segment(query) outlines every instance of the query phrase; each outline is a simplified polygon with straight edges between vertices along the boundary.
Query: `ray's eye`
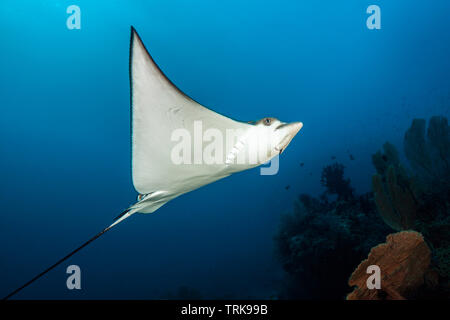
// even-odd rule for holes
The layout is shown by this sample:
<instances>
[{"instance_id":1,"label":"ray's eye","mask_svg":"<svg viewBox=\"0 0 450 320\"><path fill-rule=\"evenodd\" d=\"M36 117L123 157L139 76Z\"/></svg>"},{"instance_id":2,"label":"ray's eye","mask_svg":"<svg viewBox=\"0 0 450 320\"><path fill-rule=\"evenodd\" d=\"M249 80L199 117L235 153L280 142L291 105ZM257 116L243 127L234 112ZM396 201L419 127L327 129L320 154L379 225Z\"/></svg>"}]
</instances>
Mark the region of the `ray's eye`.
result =
<instances>
[{"instance_id":1,"label":"ray's eye","mask_svg":"<svg viewBox=\"0 0 450 320\"><path fill-rule=\"evenodd\" d=\"M269 118L265 118L263 121L263 122L266 126L270 126L271 124L271 119Z\"/></svg>"}]
</instances>

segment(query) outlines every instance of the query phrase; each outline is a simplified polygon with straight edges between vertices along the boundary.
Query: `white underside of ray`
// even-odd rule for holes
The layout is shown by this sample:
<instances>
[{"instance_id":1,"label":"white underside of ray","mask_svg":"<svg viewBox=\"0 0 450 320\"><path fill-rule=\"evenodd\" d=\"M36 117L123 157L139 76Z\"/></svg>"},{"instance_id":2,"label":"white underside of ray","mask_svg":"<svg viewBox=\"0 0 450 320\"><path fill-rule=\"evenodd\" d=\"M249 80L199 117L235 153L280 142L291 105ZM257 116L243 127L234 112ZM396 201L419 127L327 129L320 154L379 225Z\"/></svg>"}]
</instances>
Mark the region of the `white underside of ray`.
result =
<instances>
[{"instance_id":1,"label":"white underside of ray","mask_svg":"<svg viewBox=\"0 0 450 320\"><path fill-rule=\"evenodd\" d=\"M185 95L168 80L153 61L136 32L133 29L131 47L131 63L130 70L131 74L132 110L132 174L134 187L141 194L154 193L141 203L147 202L147 207L143 206L138 212L152 212L175 197L227 176L233 172L226 163L220 164L175 164L171 158L172 149L178 142L171 139L174 130L182 128L190 132L194 139L194 121L201 121L203 133L211 127L220 130L225 138L227 129L242 130L246 131L250 129L251 125L230 119L202 106ZM233 153L234 149L230 148L223 151L228 154Z\"/></svg>"}]
</instances>

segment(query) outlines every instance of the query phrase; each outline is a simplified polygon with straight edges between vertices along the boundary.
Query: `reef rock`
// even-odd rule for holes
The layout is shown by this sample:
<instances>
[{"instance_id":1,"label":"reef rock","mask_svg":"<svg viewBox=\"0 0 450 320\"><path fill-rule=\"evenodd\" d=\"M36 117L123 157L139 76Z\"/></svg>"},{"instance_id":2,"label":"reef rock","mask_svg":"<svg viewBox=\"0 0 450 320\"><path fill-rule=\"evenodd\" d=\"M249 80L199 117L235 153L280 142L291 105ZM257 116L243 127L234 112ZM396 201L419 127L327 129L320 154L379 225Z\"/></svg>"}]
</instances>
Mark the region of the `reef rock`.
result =
<instances>
[{"instance_id":1,"label":"reef rock","mask_svg":"<svg viewBox=\"0 0 450 320\"><path fill-rule=\"evenodd\" d=\"M329 194L336 194L340 200L348 200L353 198L354 191L350 183L350 179L344 179L344 171L345 167L341 164L336 162L334 164L330 165L323 168L321 176L321 183L326 189Z\"/></svg>"},{"instance_id":2,"label":"reef rock","mask_svg":"<svg viewBox=\"0 0 450 320\"><path fill-rule=\"evenodd\" d=\"M349 281L349 286L357 286L347 297L348 300L383 300L381 299L395 300L411 298L424 283L424 276L429 267L431 258L431 253L421 234L414 231L405 231L387 235L386 242L372 248L367 259L362 262L352 274ZM369 265L378 265L381 271L381 289L368 289L366 283L369 276L366 271Z\"/></svg>"}]
</instances>

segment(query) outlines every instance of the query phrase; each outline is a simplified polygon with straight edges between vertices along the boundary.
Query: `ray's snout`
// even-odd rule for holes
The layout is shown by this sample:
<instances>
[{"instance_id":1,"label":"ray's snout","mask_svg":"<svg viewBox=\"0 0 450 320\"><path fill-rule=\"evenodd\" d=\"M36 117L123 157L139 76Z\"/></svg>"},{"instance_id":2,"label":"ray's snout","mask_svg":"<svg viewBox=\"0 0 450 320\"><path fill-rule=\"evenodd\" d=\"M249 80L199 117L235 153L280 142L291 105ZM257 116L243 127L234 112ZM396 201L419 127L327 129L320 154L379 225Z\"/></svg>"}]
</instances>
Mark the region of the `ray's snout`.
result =
<instances>
[{"instance_id":1,"label":"ray's snout","mask_svg":"<svg viewBox=\"0 0 450 320\"><path fill-rule=\"evenodd\" d=\"M291 135L292 137L296 135L300 130L303 126L303 123L301 122L295 122L291 123L283 123L279 125L276 129L277 130L281 130L286 134Z\"/></svg>"},{"instance_id":2,"label":"ray's snout","mask_svg":"<svg viewBox=\"0 0 450 320\"><path fill-rule=\"evenodd\" d=\"M276 131L278 131L281 139L278 141L280 141L275 150L277 150L281 153L289 144L295 136L300 130L303 126L303 122L294 122L292 123L284 123L280 125L276 128Z\"/></svg>"},{"instance_id":3,"label":"ray's snout","mask_svg":"<svg viewBox=\"0 0 450 320\"><path fill-rule=\"evenodd\" d=\"M298 133L303 126L303 123L301 122L295 122L288 124L288 126L290 129L291 134L294 136Z\"/></svg>"}]
</instances>

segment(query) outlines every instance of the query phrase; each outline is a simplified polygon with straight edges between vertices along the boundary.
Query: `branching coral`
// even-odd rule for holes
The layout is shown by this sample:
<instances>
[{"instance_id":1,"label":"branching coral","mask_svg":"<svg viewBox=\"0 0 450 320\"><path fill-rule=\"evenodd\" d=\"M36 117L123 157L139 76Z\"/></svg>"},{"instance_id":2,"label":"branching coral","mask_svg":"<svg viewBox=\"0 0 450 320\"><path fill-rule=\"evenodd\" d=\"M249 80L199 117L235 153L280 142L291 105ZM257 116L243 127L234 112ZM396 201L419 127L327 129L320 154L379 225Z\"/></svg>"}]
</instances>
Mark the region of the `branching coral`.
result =
<instances>
[{"instance_id":1,"label":"branching coral","mask_svg":"<svg viewBox=\"0 0 450 320\"><path fill-rule=\"evenodd\" d=\"M397 151L393 145L387 142L383 146L383 153L379 151L372 156L372 161L378 173L372 176L372 185L378 210L384 221L392 228L397 231L410 229L414 227L415 220L418 208L416 189L413 181L407 174L405 170L400 164Z\"/></svg>"},{"instance_id":2,"label":"branching coral","mask_svg":"<svg viewBox=\"0 0 450 320\"><path fill-rule=\"evenodd\" d=\"M378 174L384 176L389 166L398 167L400 163L398 153L394 145L388 142L383 145L383 151L377 151L372 157L372 162Z\"/></svg>"},{"instance_id":3,"label":"branching coral","mask_svg":"<svg viewBox=\"0 0 450 320\"><path fill-rule=\"evenodd\" d=\"M414 119L410 128L405 132L404 143L404 148L405 154L414 170L424 176L432 174L432 166L425 137L426 120L422 119Z\"/></svg>"},{"instance_id":4,"label":"branching coral","mask_svg":"<svg viewBox=\"0 0 450 320\"><path fill-rule=\"evenodd\" d=\"M430 119L427 131L427 135L425 138L426 122L422 119L414 119L410 128L406 131L404 141L404 148L405 154L412 168L415 172L417 176L427 189L427 191L431 189L436 190L448 189L450 185L450 131L446 117L435 116Z\"/></svg>"},{"instance_id":5,"label":"branching coral","mask_svg":"<svg viewBox=\"0 0 450 320\"><path fill-rule=\"evenodd\" d=\"M375 174L372 181L375 198L379 212L383 219L389 226L398 231L410 229L414 227L415 219L418 206L417 202L411 188L407 186L403 186L398 183L397 174L393 166L390 166L387 171L385 182L383 182L383 178L379 175Z\"/></svg>"}]
</instances>

